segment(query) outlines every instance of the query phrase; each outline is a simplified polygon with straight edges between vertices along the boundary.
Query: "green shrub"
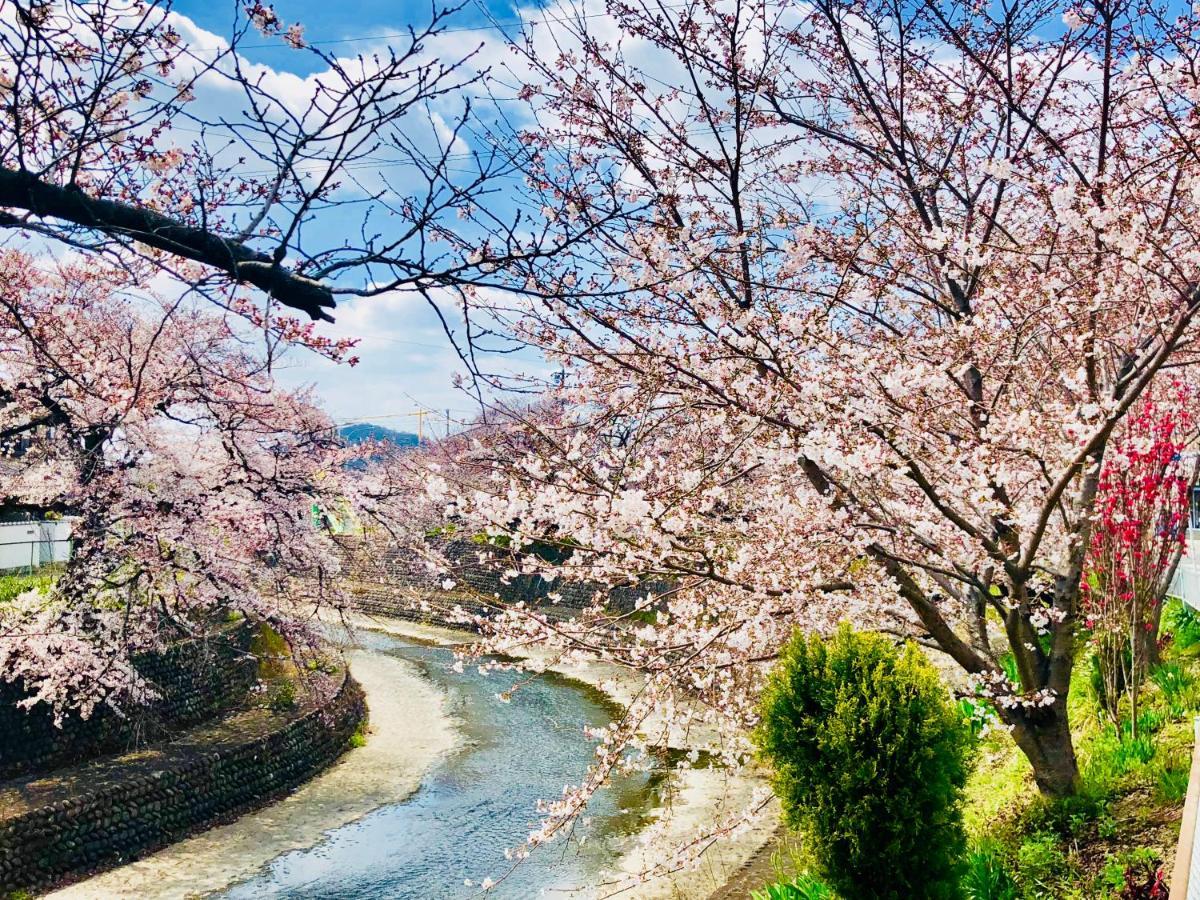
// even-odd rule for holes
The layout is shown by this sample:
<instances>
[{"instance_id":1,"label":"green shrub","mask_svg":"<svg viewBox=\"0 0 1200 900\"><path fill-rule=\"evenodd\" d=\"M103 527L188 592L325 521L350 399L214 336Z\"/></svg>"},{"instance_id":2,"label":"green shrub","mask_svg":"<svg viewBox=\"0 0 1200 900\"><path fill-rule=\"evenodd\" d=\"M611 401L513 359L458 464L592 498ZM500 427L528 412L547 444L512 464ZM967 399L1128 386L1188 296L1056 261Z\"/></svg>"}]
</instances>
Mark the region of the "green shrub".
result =
<instances>
[{"instance_id":1,"label":"green shrub","mask_svg":"<svg viewBox=\"0 0 1200 900\"><path fill-rule=\"evenodd\" d=\"M801 875L789 882L770 885L759 891L752 891L750 900L835 900L835 896L829 888L821 881L809 875Z\"/></svg>"},{"instance_id":2,"label":"green shrub","mask_svg":"<svg viewBox=\"0 0 1200 900\"><path fill-rule=\"evenodd\" d=\"M968 900L1017 900L1020 896L1017 885L1008 871L1001 855L995 845L988 843L975 848L967 855L962 882L964 897Z\"/></svg>"},{"instance_id":3,"label":"green shrub","mask_svg":"<svg viewBox=\"0 0 1200 900\"><path fill-rule=\"evenodd\" d=\"M818 875L844 900L957 898L966 842L960 806L973 744L970 727L952 701L931 664L912 644L900 649L883 636L857 633L845 626L829 640L797 634L787 646L765 689L761 707L762 721L755 734L757 745L774 767L774 785L789 823L800 829Z\"/></svg>"}]
</instances>

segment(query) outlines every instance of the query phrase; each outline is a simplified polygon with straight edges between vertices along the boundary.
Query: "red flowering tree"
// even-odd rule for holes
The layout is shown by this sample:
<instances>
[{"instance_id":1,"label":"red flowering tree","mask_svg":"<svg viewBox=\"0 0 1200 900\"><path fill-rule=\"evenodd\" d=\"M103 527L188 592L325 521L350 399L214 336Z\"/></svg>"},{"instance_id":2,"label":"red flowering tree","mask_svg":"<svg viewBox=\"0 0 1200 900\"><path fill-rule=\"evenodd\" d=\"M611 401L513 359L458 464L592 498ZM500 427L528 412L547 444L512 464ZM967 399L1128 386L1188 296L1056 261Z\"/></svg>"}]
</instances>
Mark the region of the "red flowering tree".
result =
<instances>
[{"instance_id":1,"label":"red flowering tree","mask_svg":"<svg viewBox=\"0 0 1200 900\"><path fill-rule=\"evenodd\" d=\"M1083 583L1083 608L1098 647L1103 705L1117 724L1120 693L1127 692L1133 732L1136 736L1137 698L1148 665L1154 662L1162 603L1186 543L1188 492L1195 479L1195 465L1183 456L1195 424L1188 408L1191 392L1176 383L1164 397L1147 399L1127 421L1124 437L1107 457L1100 473L1086 577Z\"/></svg>"}]
</instances>

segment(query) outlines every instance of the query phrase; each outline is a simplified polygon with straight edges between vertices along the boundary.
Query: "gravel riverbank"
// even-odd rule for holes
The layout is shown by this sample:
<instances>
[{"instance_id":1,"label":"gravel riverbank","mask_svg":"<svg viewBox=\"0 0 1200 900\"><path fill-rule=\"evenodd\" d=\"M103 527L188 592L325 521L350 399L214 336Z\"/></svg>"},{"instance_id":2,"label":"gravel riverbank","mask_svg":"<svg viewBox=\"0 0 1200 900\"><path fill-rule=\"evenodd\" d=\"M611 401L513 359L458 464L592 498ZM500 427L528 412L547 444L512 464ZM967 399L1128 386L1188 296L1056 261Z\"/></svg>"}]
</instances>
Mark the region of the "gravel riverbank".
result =
<instances>
[{"instance_id":1,"label":"gravel riverbank","mask_svg":"<svg viewBox=\"0 0 1200 900\"><path fill-rule=\"evenodd\" d=\"M370 734L365 746L349 750L336 764L285 799L171 846L149 857L78 883L49 895L56 900L185 900L218 891L251 876L280 854L317 845L326 832L355 820L380 807L403 800L417 790L429 769L456 747L459 737L454 721L446 712L445 697L411 666L398 659L352 650L348 655L352 671L366 693L370 716Z\"/></svg>"}]
</instances>

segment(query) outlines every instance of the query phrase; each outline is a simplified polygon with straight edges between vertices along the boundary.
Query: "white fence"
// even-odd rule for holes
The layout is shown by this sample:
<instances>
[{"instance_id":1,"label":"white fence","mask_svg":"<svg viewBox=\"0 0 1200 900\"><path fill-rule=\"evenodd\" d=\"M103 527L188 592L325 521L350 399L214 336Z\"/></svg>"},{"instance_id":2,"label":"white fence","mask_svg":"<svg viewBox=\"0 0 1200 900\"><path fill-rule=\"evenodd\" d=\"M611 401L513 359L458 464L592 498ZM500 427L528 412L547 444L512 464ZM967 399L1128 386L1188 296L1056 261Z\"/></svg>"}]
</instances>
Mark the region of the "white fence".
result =
<instances>
[{"instance_id":1,"label":"white fence","mask_svg":"<svg viewBox=\"0 0 1200 900\"><path fill-rule=\"evenodd\" d=\"M1187 551L1180 561L1169 592L1172 596L1176 596L1193 608L1200 610L1200 529L1189 528L1187 540Z\"/></svg>"},{"instance_id":2,"label":"white fence","mask_svg":"<svg viewBox=\"0 0 1200 900\"><path fill-rule=\"evenodd\" d=\"M1200 900L1200 845L1197 841L1197 815L1200 808L1200 717L1195 722L1195 738L1189 784L1182 817L1180 836L1170 883L1170 900ZM1198 513L1196 496L1193 492L1192 509L1192 527L1188 531L1186 552L1180 562L1169 592L1196 610L1200 608L1200 529L1196 528Z\"/></svg>"},{"instance_id":3,"label":"white fence","mask_svg":"<svg viewBox=\"0 0 1200 900\"><path fill-rule=\"evenodd\" d=\"M64 562L70 558L71 548L71 524L66 520L0 523L0 571L29 570L48 564Z\"/></svg>"}]
</instances>

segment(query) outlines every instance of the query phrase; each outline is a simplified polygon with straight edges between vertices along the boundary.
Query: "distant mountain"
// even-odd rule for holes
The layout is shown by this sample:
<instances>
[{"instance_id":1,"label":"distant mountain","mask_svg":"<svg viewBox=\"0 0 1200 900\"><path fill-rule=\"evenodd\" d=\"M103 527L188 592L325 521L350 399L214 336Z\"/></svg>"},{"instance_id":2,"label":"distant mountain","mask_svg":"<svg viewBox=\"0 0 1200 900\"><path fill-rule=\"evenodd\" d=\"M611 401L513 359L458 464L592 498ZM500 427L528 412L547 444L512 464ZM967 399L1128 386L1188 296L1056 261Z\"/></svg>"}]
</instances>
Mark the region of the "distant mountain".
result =
<instances>
[{"instance_id":1,"label":"distant mountain","mask_svg":"<svg viewBox=\"0 0 1200 900\"><path fill-rule=\"evenodd\" d=\"M339 427L338 431L342 438L352 445L370 441L389 442L401 447L414 447L418 445L418 436L412 433L396 431L379 425L368 423L358 423Z\"/></svg>"}]
</instances>

